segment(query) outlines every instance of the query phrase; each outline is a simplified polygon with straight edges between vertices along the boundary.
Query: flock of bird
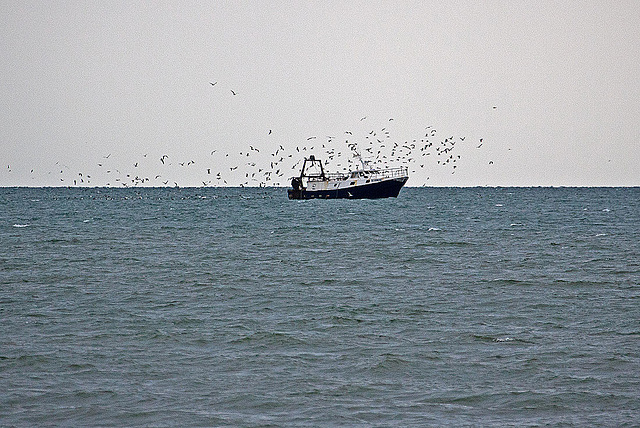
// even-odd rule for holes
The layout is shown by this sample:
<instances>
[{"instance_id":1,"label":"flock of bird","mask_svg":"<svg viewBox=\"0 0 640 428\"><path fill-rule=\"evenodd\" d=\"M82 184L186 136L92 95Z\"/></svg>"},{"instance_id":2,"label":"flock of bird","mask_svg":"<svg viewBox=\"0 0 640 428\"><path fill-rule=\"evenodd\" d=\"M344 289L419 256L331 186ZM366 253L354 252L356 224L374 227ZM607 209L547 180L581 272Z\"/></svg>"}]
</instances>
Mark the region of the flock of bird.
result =
<instances>
[{"instance_id":1,"label":"flock of bird","mask_svg":"<svg viewBox=\"0 0 640 428\"><path fill-rule=\"evenodd\" d=\"M142 154L140 158L124 161L109 153L102 156L91 171L75 172L69 167L57 161L54 168L45 172L47 176L57 175L58 185L69 186L104 186L108 187L165 186L181 186L180 179L186 176L191 177L190 186L196 176L200 186L280 187L288 185L290 178L299 174L303 159L313 155L324 162L325 171L343 173L360 167L360 159L366 160L373 168L409 167L410 176L420 170L436 167L449 168L454 175L462 157L457 148L465 143L465 137L447 136L441 139L433 126L426 126L417 138L396 140L391 133L394 118L390 118L381 126L367 127L367 116L361 118L356 131L346 130L340 135L310 136L296 146L281 142L272 129L265 130L263 147L257 147L256 143L248 144L234 152L224 152L219 148L210 148L198 157L185 159L173 153ZM479 149L484 145L482 138L475 147ZM232 96L238 96L237 92L230 89ZM9 164L6 171L13 172ZM219 82L210 82L213 87ZM34 168L29 173L34 175Z\"/></svg>"}]
</instances>

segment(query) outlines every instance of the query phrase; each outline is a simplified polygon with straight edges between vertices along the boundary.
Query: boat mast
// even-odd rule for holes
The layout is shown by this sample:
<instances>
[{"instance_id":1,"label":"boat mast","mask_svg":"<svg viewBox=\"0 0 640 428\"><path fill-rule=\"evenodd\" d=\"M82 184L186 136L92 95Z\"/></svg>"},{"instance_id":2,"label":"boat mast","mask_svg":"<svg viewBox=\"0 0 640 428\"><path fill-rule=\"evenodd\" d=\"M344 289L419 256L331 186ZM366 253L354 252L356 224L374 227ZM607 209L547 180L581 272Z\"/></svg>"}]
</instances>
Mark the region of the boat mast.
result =
<instances>
[{"instance_id":1,"label":"boat mast","mask_svg":"<svg viewBox=\"0 0 640 428\"><path fill-rule=\"evenodd\" d=\"M309 158L305 158L303 164L300 176L300 180L304 177L317 177L323 180L326 180L326 178L321 159L316 159L314 155L310 155ZM310 162L310 166L312 167L317 164L320 166L320 174L311 176L306 174L306 168L307 162Z\"/></svg>"},{"instance_id":2,"label":"boat mast","mask_svg":"<svg viewBox=\"0 0 640 428\"><path fill-rule=\"evenodd\" d=\"M355 153L354 156L356 158L359 160L362 166L362 171L367 171L367 167L370 161L365 161L360 153Z\"/></svg>"},{"instance_id":3,"label":"boat mast","mask_svg":"<svg viewBox=\"0 0 640 428\"><path fill-rule=\"evenodd\" d=\"M321 160L317 160L317 161L319 164L320 165L321 177L322 180L326 180L325 173L323 168L322 161ZM315 159L314 155L310 155L310 158L315 160Z\"/></svg>"}]
</instances>

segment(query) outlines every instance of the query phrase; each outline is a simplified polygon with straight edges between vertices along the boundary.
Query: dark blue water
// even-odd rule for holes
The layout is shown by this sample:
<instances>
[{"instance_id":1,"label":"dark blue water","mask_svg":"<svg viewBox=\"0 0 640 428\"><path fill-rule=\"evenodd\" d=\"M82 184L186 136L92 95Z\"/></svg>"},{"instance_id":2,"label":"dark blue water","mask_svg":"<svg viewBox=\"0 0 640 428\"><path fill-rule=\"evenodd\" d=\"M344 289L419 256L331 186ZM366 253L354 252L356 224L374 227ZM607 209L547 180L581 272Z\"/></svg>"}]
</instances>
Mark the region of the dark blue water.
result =
<instances>
[{"instance_id":1,"label":"dark blue water","mask_svg":"<svg viewBox=\"0 0 640 428\"><path fill-rule=\"evenodd\" d=\"M284 189L0 189L0 426L518 426L638 426L640 416L640 188L478 188L472 189L406 188L396 200L288 201Z\"/></svg>"}]
</instances>

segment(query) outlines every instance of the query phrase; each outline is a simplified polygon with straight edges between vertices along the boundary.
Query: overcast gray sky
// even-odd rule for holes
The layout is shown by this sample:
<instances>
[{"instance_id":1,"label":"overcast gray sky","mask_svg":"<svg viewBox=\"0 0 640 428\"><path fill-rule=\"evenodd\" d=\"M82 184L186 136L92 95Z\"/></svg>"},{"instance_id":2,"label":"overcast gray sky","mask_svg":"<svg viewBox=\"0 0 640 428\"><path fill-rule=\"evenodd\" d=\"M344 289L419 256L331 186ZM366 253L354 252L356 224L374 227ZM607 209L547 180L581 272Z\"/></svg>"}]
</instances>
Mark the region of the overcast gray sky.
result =
<instances>
[{"instance_id":1,"label":"overcast gray sky","mask_svg":"<svg viewBox=\"0 0 640 428\"><path fill-rule=\"evenodd\" d=\"M145 185L221 183L213 178L221 171L228 184L240 184L256 167L247 164L268 165L280 144L291 157L281 164L288 169L306 153L294 150L316 142L316 155L323 156L318 145L332 135L335 143L348 138L362 144L369 131L386 128L391 141L402 142L424 137L427 125L437 129L432 142L455 136L458 169L442 168L433 156L412 161L409 185L468 186L473 185L640 185L640 2L636 1L360 1L144 2L122 1L1 1L0 11L0 176L0 185L67 185L91 177L91 185L115 184L116 174L151 178Z\"/></svg>"}]
</instances>

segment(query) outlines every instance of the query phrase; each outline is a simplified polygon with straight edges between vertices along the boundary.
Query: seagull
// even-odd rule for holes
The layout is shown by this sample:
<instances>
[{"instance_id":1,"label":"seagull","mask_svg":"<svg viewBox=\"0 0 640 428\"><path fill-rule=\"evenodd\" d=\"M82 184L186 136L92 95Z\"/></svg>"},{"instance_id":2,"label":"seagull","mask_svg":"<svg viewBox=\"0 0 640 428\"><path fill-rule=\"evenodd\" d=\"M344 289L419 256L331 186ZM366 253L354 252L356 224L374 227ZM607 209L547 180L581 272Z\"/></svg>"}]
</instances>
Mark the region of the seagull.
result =
<instances>
[{"instance_id":1,"label":"seagull","mask_svg":"<svg viewBox=\"0 0 640 428\"><path fill-rule=\"evenodd\" d=\"M231 91L234 96L238 94L234 91L232 90L231 90Z\"/></svg>"},{"instance_id":2,"label":"seagull","mask_svg":"<svg viewBox=\"0 0 640 428\"><path fill-rule=\"evenodd\" d=\"M214 86L217 84L217 80L216 82L210 82L211 85Z\"/></svg>"}]
</instances>

